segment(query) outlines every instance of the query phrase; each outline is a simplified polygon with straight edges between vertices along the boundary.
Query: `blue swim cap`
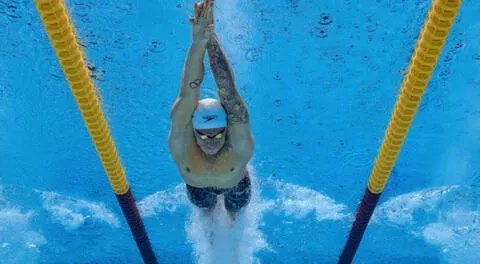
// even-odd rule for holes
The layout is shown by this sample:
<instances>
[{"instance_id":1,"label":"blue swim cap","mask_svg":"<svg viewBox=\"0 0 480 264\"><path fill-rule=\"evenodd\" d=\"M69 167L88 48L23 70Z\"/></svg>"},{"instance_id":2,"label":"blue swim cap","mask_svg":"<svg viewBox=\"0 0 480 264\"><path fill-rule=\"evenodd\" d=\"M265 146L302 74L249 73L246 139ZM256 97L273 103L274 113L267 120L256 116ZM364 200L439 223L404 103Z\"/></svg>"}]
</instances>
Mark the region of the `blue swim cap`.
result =
<instances>
[{"instance_id":1,"label":"blue swim cap","mask_svg":"<svg viewBox=\"0 0 480 264\"><path fill-rule=\"evenodd\" d=\"M212 98L206 98L208 99L203 99L198 102L198 105L193 114L192 119L193 127L195 130L204 129L222 128L227 126L227 114L221 103L217 100Z\"/></svg>"}]
</instances>

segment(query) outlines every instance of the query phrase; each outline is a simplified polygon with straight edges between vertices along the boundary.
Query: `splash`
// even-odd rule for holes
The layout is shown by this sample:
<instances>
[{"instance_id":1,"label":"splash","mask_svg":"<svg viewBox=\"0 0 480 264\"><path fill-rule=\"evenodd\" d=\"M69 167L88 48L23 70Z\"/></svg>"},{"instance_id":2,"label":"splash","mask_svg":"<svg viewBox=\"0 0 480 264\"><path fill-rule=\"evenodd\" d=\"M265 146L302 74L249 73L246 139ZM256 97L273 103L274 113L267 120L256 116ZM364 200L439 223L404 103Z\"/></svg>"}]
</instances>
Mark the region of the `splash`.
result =
<instances>
[{"instance_id":1,"label":"splash","mask_svg":"<svg viewBox=\"0 0 480 264\"><path fill-rule=\"evenodd\" d=\"M91 202L61 195L55 192L37 191L43 201L43 206L47 211L51 213L52 218L57 222L61 224L68 230L73 230L78 228L85 224L86 221L104 222L105 223L118 228L120 226L120 222L113 212L106 208L104 204L100 203Z\"/></svg>"},{"instance_id":2,"label":"splash","mask_svg":"<svg viewBox=\"0 0 480 264\"><path fill-rule=\"evenodd\" d=\"M270 248L259 228L260 221L266 208L264 203L260 200L259 190L253 170L249 167L252 186L251 200L249 204L237 217L236 221L232 222L229 218L224 208L223 199L219 199L215 208L212 216L203 215L197 208L192 207L192 213L189 220L186 224L187 237L192 244L196 261L201 264L228 263L236 264L257 263L261 262L255 257L255 253L261 250Z\"/></svg>"},{"instance_id":3,"label":"splash","mask_svg":"<svg viewBox=\"0 0 480 264\"><path fill-rule=\"evenodd\" d=\"M272 211L277 214L281 214L298 219L307 217L313 211L318 222L329 220L342 220L352 215L347 210L347 206L337 202L331 198L321 193L303 186L287 183L280 180L270 179L263 183L264 188L273 187L276 194L272 199L268 199L260 198L260 194L257 193L259 203L258 210L262 210L262 213L270 212ZM138 204L139 209L143 217L152 217L165 212L172 213L183 207L190 206L186 193L185 184L181 183L173 187L166 190L159 191L144 198ZM259 191L259 188L253 191Z\"/></svg>"},{"instance_id":4,"label":"splash","mask_svg":"<svg viewBox=\"0 0 480 264\"><path fill-rule=\"evenodd\" d=\"M41 246L47 243L46 239L41 232L35 230L32 226L32 219L35 215L34 211L23 212L20 208L10 205L7 200L2 194L2 189L0 185L0 259L2 263L10 264L19 263L37 263L40 255L40 250Z\"/></svg>"},{"instance_id":5,"label":"splash","mask_svg":"<svg viewBox=\"0 0 480 264\"><path fill-rule=\"evenodd\" d=\"M449 263L476 263L480 258L480 254L478 250L480 247L480 211L469 211L461 209L456 209L447 213L437 222L429 224L423 228L421 235L425 241L439 247Z\"/></svg>"},{"instance_id":6,"label":"splash","mask_svg":"<svg viewBox=\"0 0 480 264\"><path fill-rule=\"evenodd\" d=\"M263 250L273 251L259 228L263 217L267 212L298 219L314 216L318 222L327 221L341 221L351 218L352 214L348 210L347 206L338 202L324 194L306 187L288 183L275 179L268 179L261 182L262 189L266 190L273 189L271 198L262 197L257 179L252 168L249 167L252 183L252 195L250 203L233 224L228 217L224 207L223 199L219 198L212 217L205 216L193 205L188 201L184 183L180 183L168 189L159 191L146 197L139 202L138 206L143 217L153 217L160 214L171 214L188 207L191 213L185 224L186 235L193 248L193 256L196 262L201 264L214 263L261 263L255 254Z\"/></svg>"},{"instance_id":7,"label":"splash","mask_svg":"<svg viewBox=\"0 0 480 264\"><path fill-rule=\"evenodd\" d=\"M415 212L434 213L437 209L443 197L453 190L460 186L442 186L444 187L439 187L403 194L388 200L376 209L371 221L375 223L381 221L385 223L396 225L413 225L418 221L414 219Z\"/></svg>"},{"instance_id":8,"label":"splash","mask_svg":"<svg viewBox=\"0 0 480 264\"><path fill-rule=\"evenodd\" d=\"M346 212L347 206L343 204L336 203L333 199L314 190L305 187L283 182L274 179L273 183L278 193L278 198L274 201L275 207L271 208L284 212L286 216L291 216L298 219L306 217L310 212L314 212L317 220L319 222L327 220L341 220L351 215L350 213Z\"/></svg>"},{"instance_id":9,"label":"splash","mask_svg":"<svg viewBox=\"0 0 480 264\"><path fill-rule=\"evenodd\" d=\"M392 198L380 206L374 214L374 219L375 223L386 224L400 228L404 228L411 234L422 239L427 243L437 246L441 251L448 263L475 263L480 257L480 252L477 250L480 246L480 211L478 211L479 197L476 188L455 185L433 188L405 194Z\"/></svg>"},{"instance_id":10,"label":"splash","mask_svg":"<svg viewBox=\"0 0 480 264\"><path fill-rule=\"evenodd\" d=\"M143 199L137 204L142 217L151 217L163 212L166 211L171 213L176 211L180 207L186 206L188 204L185 187L185 184L179 184L174 187L166 190L160 191L148 196Z\"/></svg>"}]
</instances>

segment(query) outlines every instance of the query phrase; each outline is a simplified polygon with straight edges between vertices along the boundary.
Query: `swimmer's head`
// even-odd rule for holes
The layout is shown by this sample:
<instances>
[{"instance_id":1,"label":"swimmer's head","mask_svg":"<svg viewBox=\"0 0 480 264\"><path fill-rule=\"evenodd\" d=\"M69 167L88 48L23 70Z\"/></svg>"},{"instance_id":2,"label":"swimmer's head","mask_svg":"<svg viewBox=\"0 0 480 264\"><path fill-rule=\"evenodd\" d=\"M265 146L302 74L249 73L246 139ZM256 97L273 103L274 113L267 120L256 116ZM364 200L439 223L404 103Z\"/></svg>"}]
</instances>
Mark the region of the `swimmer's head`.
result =
<instances>
[{"instance_id":1,"label":"swimmer's head","mask_svg":"<svg viewBox=\"0 0 480 264\"><path fill-rule=\"evenodd\" d=\"M192 123L197 144L204 153L208 155L214 155L220 151L224 145L226 140L227 116L226 112L222 105L217 99L208 98L199 101L198 105L192 116Z\"/></svg>"}]
</instances>

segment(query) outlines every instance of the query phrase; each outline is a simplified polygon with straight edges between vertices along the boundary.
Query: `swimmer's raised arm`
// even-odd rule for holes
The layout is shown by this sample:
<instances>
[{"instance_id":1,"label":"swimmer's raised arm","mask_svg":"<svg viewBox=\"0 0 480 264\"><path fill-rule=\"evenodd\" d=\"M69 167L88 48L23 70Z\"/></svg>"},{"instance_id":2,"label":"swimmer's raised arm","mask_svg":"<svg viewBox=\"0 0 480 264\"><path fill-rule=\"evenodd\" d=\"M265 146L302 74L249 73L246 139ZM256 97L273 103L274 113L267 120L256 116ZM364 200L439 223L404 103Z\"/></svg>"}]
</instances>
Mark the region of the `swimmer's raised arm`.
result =
<instances>
[{"instance_id":1,"label":"swimmer's raised arm","mask_svg":"<svg viewBox=\"0 0 480 264\"><path fill-rule=\"evenodd\" d=\"M195 17L189 19L192 26L192 42L184 66L181 82L181 88L178 96L171 110L172 126L172 131L178 129L183 130L188 123L190 123L192 114L196 108L200 95L200 86L204 78L204 70L203 59L205 55L207 44L213 33L212 14L211 12L213 1L207 0L208 4L204 4L204 2L194 4Z\"/></svg>"},{"instance_id":2,"label":"swimmer's raised arm","mask_svg":"<svg viewBox=\"0 0 480 264\"><path fill-rule=\"evenodd\" d=\"M233 70L229 63L227 56L219 42L218 37L214 34L210 40L207 48L210 60L210 63L213 74L218 87L218 93L222 104L227 112L228 124L228 128L227 130L230 137L229 142L233 151L237 154L236 158L239 166L245 166L252 156L254 147L254 140L251 131L250 120L247 107L236 88Z\"/></svg>"},{"instance_id":3,"label":"swimmer's raised arm","mask_svg":"<svg viewBox=\"0 0 480 264\"><path fill-rule=\"evenodd\" d=\"M234 73L223 48L220 43L215 33L210 40L207 48L209 56L211 68L215 78L218 88L218 93L222 103L228 114L228 119L231 124L249 124L249 116L247 107L237 90L235 84Z\"/></svg>"}]
</instances>

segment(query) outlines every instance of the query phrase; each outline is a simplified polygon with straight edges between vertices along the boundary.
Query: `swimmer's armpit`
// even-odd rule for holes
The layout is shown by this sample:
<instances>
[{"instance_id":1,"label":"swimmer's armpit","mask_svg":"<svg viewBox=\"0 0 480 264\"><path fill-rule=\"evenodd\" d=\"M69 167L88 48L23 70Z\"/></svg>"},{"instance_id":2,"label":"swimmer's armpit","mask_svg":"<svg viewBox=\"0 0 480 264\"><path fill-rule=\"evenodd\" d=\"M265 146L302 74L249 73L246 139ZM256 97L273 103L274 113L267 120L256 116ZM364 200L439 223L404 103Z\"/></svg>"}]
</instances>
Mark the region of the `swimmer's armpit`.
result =
<instances>
[{"instance_id":1,"label":"swimmer's armpit","mask_svg":"<svg viewBox=\"0 0 480 264\"><path fill-rule=\"evenodd\" d=\"M220 44L216 35L214 35L210 40L207 47L208 53L209 55L211 68L215 78L218 88L218 93L222 103L228 114L228 119L230 123L249 123L249 117L248 110L240 95L235 87L234 74L227 57L221 45Z\"/></svg>"}]
</instances>

